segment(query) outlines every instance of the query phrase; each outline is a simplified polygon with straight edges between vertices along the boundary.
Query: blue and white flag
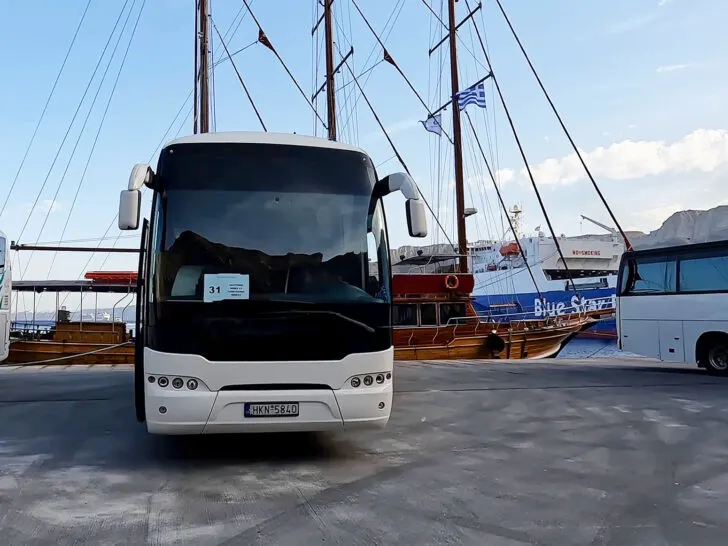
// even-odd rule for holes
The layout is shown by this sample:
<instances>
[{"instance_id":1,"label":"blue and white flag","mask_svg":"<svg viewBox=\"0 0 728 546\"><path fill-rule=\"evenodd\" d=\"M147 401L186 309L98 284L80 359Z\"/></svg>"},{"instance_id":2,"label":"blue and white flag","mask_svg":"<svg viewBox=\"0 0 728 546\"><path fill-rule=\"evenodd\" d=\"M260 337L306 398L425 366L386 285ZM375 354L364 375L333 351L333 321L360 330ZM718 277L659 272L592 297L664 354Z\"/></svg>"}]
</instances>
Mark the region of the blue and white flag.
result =
<instances>
[{"instance_id":1,"label":"blue and white flag","mask_svg":"<svg viewBox=\"0 0 728 546\"><path fill-rule=\"evenodd\" d=\"M424 126L427 131L434 133L441 136L442 132L441 119L441 114L439 113L433 116L429 116L425 121L420 121Z\"/></svg>"},{"instance_id":2,"label":"blue and white flag","mask_svg":"<svg viewBox=\"0 0 728 546\"><path fill-rule=\"evenodd\" d=\"M457 93L458 105L460 111L464 110L469 104L474 104L481 108L486 108L485 91L484 81L478 84Z\"/></svg>"}]
</instances>

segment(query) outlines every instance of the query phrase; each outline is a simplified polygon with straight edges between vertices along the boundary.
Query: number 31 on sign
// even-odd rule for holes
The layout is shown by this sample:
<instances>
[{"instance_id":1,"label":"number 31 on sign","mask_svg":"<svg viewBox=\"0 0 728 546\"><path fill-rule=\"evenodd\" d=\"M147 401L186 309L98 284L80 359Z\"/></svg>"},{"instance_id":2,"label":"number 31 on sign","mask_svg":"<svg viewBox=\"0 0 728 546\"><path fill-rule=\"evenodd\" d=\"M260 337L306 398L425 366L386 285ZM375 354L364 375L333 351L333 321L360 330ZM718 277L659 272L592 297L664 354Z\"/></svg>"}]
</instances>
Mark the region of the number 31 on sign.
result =
<instances>
[{"instance_id":1,"label":"number 31 on sign","mask_svg":"<svg viewBox=\"0 0 728 546\"><path fill-rule=\"evenodd\" d=\"M226 300L245 300L249 299L249 275L243 274L204 274L204 285L203 300L205 303Z\"/></svg>"}]
</instances>

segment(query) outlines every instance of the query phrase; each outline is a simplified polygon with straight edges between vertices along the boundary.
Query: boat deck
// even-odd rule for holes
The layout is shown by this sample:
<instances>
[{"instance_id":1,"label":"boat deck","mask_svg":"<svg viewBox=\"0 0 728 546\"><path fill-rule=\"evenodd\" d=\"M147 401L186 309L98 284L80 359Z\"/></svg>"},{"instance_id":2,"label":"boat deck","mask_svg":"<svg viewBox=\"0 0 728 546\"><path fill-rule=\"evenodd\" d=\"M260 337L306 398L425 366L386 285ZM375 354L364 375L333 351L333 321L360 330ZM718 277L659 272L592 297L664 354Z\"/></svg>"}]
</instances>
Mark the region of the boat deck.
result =
<instances>
[{"instance_id":1,"label":"boat deck","mask_svg":"<svg viewBox=\"0 0 728 546\"><path fill-rule=\"evenodd\" d=\"M570 545L725 544L728 519L728 380L710 377L691 366L670 366L650 361L549 360L534 362L410 362L396 366L395 408L388 428L379 431L328 435L291 435L167 438L150 436L134 419L130 366L0 366L0 521L5 545L127 544L131 545L356 544Z\"/></svg>"}]
</instances>

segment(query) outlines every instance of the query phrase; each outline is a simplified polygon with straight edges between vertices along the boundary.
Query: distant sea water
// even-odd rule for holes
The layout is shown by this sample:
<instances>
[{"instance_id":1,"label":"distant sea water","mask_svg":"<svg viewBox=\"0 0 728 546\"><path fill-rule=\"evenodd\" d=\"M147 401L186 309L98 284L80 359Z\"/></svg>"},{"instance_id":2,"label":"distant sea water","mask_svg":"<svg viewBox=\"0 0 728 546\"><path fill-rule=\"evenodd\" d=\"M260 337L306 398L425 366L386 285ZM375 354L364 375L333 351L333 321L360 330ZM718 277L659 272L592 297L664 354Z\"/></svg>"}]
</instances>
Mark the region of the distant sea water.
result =
<instances>
[{"instance_id":1,"label":"distant sea water","mask_svg":"<svg viewBox=\"0 0 728 546\"><path fill-rule=\"evenodd\" d=\"M645 358L643 356L619 350L616 340L592 339L574 338L569 342L559 354L557 358L568 359L586 359L593 358L604 359Z\"/></svg>"}]
</instances>

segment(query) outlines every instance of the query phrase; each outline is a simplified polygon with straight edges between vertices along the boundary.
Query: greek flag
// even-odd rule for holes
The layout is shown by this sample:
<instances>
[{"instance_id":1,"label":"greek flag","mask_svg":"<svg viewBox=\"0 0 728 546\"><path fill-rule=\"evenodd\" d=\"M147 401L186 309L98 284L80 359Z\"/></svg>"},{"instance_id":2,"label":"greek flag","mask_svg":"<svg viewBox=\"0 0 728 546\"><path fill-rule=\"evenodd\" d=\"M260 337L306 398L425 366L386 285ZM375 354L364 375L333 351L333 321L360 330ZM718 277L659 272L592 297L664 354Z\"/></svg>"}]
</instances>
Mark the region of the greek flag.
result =
<instances>
[{"instance_id":1,"label":"greek flag","mask_svg":"<svg viewBox=\"0 0 728 546\"><path fill-rule=\"evenodd\" d=\"M459 92L457 95L459 110L464 110L469 104L474 104L481 108L486 108L484 81L476 85Z\"/></svg>"},{"instance_id":2,"label":"greek flag","mask_svg":"<svg viewBox=\"0 0 728 546\"><path fill-rule=\"evenodd\" d=\"M439 113L433 116L429 116L425 121L420 121L423 125L426 130L441 136L442 132L441 121L441 114Z\"/></svg>"}]
</instances>

